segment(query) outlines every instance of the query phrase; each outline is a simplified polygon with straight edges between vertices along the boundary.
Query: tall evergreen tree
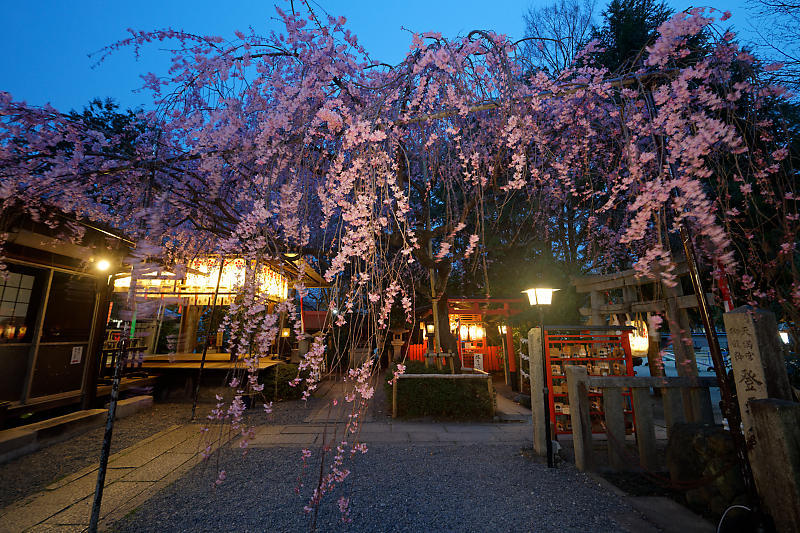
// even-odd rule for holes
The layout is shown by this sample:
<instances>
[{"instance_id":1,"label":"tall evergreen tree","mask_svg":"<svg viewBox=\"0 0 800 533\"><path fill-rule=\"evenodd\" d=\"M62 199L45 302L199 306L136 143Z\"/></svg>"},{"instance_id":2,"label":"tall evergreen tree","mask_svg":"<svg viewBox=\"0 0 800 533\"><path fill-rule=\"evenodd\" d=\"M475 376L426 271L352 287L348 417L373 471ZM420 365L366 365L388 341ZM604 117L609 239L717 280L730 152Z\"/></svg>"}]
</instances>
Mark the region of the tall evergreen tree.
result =
<instances>
[{"instance_id":1,"label":"tall evergreen tree","mask_svg":"<svg viewBox=\"0 0 800 533\"><path fill-rule=\"evenodd\" d=\"M593 29L593 38L598 40L604 49L595 55L596 62L613 72L626 70L635 64L646 46L652 43L657 35L657 28L672 16L673 10L669 8L665 2L657 0L611 0L606 9L602 14L602 25Z\"/></svg>"}]
</instances>

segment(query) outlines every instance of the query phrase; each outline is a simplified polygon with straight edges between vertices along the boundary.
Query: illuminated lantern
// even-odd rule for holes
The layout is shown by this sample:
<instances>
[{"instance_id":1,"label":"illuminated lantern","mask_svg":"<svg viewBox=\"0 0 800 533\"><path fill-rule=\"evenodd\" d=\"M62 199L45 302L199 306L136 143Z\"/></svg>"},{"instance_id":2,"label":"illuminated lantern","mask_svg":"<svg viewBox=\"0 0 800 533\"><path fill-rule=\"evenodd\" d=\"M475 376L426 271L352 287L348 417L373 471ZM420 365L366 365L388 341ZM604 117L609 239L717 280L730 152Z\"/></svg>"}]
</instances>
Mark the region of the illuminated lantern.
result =
<instances>
[{"instance_id":1,"label":"illuminated lantern","mask_svg":"<svg viewBox=\"0 0 800 533\"><path fill-rule=\"evenodd\" d=\"M469 332L468 329L468 325L464 324L460 326L459 330L460 338L465 341L468 337Z\"/></svg>"},{"instance_id":2,"label":"illuminated lantern","mask_svg":"<svg viewBox=\"0 0 800 533\"><path fill-rule=\"evenodd\" d=\"M645 321L636 319L638 320L629 321L627 325L633 326L633 330L629 332L629 342L631 350L631 355L634 357L646 357L649 349L649 340L647 323Z\"/></svg>"},{"instance_id":3,"label":"illuminated lantern","mask_svg":"<svg viewBox=\"0 0 800 533\"><path fill-rule=\"evenodd\" d=\"M468 329L469 337L470 340L475 340L477 337L477 326L474 324L470 325L469 325Z\"/></svg>"},{"instance_id":4,"label":"illuminated lantern","mask_svg":"<svg viewBox=\"0 0 800 533\"><path fill-rule=\"evenodd\" d=\"M476 334L475 338L478 340L483 339L485 336L485 331L482 325L478 325L477 327L476 325Z\"/></svg>"},{"instance_id":5,"label":"illuminated lantern","mask_svg":"<svg viewBox=\"0 0 800 533\"><path fill-rule=\"evenodd\" d=\"M552 303L553 293L558 291L561 289L547 288L531 288L521 292L528 294L530 306L550 305Z\"/></svg>"}]
</instances>

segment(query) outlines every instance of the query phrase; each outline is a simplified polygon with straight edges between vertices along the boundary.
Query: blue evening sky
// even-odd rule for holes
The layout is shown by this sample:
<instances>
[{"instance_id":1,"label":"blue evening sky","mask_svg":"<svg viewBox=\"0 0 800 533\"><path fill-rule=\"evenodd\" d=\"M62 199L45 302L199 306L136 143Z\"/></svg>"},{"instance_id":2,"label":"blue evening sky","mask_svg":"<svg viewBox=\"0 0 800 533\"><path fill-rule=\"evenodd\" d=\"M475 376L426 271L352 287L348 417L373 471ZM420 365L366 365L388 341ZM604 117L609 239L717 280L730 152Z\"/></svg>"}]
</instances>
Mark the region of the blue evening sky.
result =
<instances>
[{"instance_id":1,"label":"blue evening sky","mask_svg":"<svg viewBox=\"0 0 800 533\"><path fill-rule=\"evenodd\" d=\"M93 97L113 97L124 107L147 106L150 101L148 93L133 91L141 86L140 74L150 71L163 74L168 64L165 54L151 44L136 61L132 49L124 49L115 53L99 66L92 68L94 60L87 55L127 36L126 29L148 30L170 27L200 34L232 37L234 30L252 26L260 33L279 28L273 7L276 3L284 8L289 4L278 0L233 0L226 3L204 0L104 0L42 0L36 1L8 0L3 7L5 22L0 39L0 91L10 92L15 99L38 105L49 103L61 110L80 109ZM517 39L523 34L522 14L530 5L548 5L552 0L424 0L316 0L329 14L346 16L350 28L374 58L389 63L401 62L412 40L407 29L415 31L439 31L449 37L465 34L473 29L490 29ZM731 10L735 15L729 22L744 33L748 26L748 15L745 11L745 0L718 1L715 7ZM669 4L677 10L687 8L693 2L673 0ZM599 0L598 16L606 2Z\"/></svg>"}]
</instances>

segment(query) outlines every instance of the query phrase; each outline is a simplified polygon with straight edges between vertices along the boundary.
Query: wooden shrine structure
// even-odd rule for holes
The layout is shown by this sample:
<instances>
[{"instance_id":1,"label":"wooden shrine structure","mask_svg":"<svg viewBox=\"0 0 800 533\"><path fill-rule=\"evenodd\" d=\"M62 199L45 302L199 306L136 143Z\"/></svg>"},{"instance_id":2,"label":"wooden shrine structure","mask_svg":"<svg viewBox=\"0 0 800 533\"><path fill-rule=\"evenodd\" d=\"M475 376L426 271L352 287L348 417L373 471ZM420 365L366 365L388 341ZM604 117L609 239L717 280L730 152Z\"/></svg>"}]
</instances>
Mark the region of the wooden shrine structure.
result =
<instances>
[{"instance_id":1,"label":"wooden shrine structure","mask_svg":"<svg viewBox=\"0 0 800 533\"><path fill-rule=\"evenodd\" d=\"M589 293L589 307L583 307L579 310L582 315L588 317L588 326L605 326L612 322L624 325L626 317L646 316L653 313L664 314L670 334L678 377L697 377L698 371L694 349L690 333L689 309L699 307L695 294L684 294L682 278L690 274L685 260L680 260L673 271L676 284L666 284L658 274L643 275L633 269L607 274L592 275L572 278L577 293ZM655 377L665 375L660 355L660 333L651 329L648 324L649 347L647 356L651 375ZM684 401L688 420L700 420L699 403ZM713 294L706 294L707 302L713 303Z\"/></svg>"},{"instance_id":2,"label":"wooden shrine structure","mask_svg":"<svg viewBox=\"0 0 800 533\"><path fill-rule=\"evenodd\" d=\"M478 298L448 298L448 314L450 330L457 339L458 345L458 354L463 367L474 368L476 355L480 356L482 371L505 371L511 384L517 382L516 376L517 370L514 349L513 333L510 327L505 328L505 333L499 333L502 337L502 346L488 346L485 325L489 323L496 327L502 320L521 313L520 304L524 303L522 299ZM427 351L427 342L423 340L423 344L409 346L409 356L411 360L423 360ZM483 333L478 340L462 333L469 330L470 326L483 327ZM428 318L431 314L430 309L422 318Z\"/></svg>"}]
</instances>

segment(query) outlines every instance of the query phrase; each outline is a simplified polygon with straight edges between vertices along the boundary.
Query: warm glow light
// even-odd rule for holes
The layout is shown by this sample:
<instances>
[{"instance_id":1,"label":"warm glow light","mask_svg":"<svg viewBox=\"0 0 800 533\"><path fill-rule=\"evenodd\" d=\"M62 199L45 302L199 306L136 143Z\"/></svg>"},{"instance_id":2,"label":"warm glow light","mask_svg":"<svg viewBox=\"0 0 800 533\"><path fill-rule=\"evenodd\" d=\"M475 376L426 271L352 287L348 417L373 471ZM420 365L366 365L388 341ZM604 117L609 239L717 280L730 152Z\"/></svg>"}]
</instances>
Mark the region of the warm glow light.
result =
<instances>
[{"instance_id":1,"label":"warm glow light","mask_svg":"<svg viewBox=\"0 0 800 533\"><path fill-rule=\"evenodd\" d=\"M278 300L285 300L288 296L288 279L284 276L265 265L261 265L259 269L255 271L255 264L251 261L249 273L247 261L241 258L226 259L222 271L219 292L224 293L233 292L243 284L247 275L255 275L261 291ZM196 258L188 265L189 269L186 276L185 287L186 292L213 292L219 275L219 258L215 257Z\"/></svg>"},{"instance_id":2,"label":"warm glow light","mask_svg":"<svg viewBox=\"0 0 800 533\"><path fill-rule=\"evenodd\" d=\"M468 326L468 332L470 340L474 340L478 337L476 337L477 333L477 326L474 324L472 324Z\"/></svg>"},{"instance_id":3,"label":"warm glow light","mask_svg":"<svg viewBox=\"0 0 800 533\"><path fill-rule=\"evenodd\" d=\"M425 322L420 321L420 328L423 333L425 333L426 329Z\"/></svg>"},{"instance_id":4,"label":"warm glow light","mask_svg":"<svg viewBox=\"0 0 800 533\"><path fill-rule=\"evenodd\" d=\"M460 338L465 341L468 337L469 332L468 329L468 325L464 324L460 326L459 330Z\"/></svg>"},{"instance_id":5,"label":"warm glow light","mask_svg":"<svg viewBox=\"0 0 800 533\"><path fill-rule=\"evenodd\" d=\"M431 323L426 325L426 329L428 334L433 334L434 332L434 324Z\"/></svg>"},{"instance_id":6,"label":"warm glow light","mask_svg":"<svg viewBox=\"0 0 800 533\"><path fill-rule=\"evenodd\" d=\"M290 336L290 329L288 328L283 328L281 332L281 337L282 337L286 338Z\"/></svg>"},{"instance_id":7,"label":"warm glow light","mask_svg":"<svg viewBox=\"0 0 800 533\"><path fill-rule=\"evenodd\" d=\"M626 324L635 327L629 334L628 338L631 350L631 355L634 357L646 357L649 349L649 340L647 324L641 320L634 320Z\"/></svg>"},{"instance_id":8,"label":"warm glow light","mask_svg":"<svg viewBox=\"0 0 800 533\"><path fill-rule=\"evenodd\" d=\"M144 273L137 277L135 290L138 295L155 298L162 298L166 295L175 297L192 298L193 305L206 305L211 303L219 275L219 257L196 258L189 264L185 279L181 279L171 272L158 268ZM220 303L229 301L243 283L246 275L255 276L259 289L275 300L285 300L288 296L288 278L266 265L261 265L257 270L255 262L248 262L241 258L226 258L219 284ZM125 276L114 280L114 292L126 292L130 289L131 277Z\"/></svg>"},{"instance_id":9,"label":"warm glow light","mask_svg":"<svg viewBox=\"0 0 800 533\"><path fill-rule=\"evenodd\" d=\"M101 259L101 260L97 262L96 267L99 271L107 271L110 267L111 265L109 261L104 259Z\"/></svg>"},{"instance_id":10,"label":"warm glow light","mask_svg":"<svg viewBox=\"0 0 800 533\"><path fill-rule=\"evenodd\" d=\"M528 294L530 305L534 306L537 305L550 305L552 302L553 293L561 289L545 288L532 288L521 292Z\"/></svg>"},{"instance_id":11,"label":"warm glow light","mask_svg":"<svg viewBox=\"0 0 800 533\"><path fill-rule=\"evenodd\" d=\"M498 325L498 331L499 333L504 335L507 334L507 326L505 325Z\"/></svg>"},{"instance_id":12,"label":"warm glow light","mask_svg":"<svg viewBox=\"0 0 800 533\"><path fill-rule=\"evenodd\" d=\"M479 325L477 327L476 325L475 339L478 340L483 339L485 336L485 331L483 327L484 326Z\"/></svg>"}]
</instances>

